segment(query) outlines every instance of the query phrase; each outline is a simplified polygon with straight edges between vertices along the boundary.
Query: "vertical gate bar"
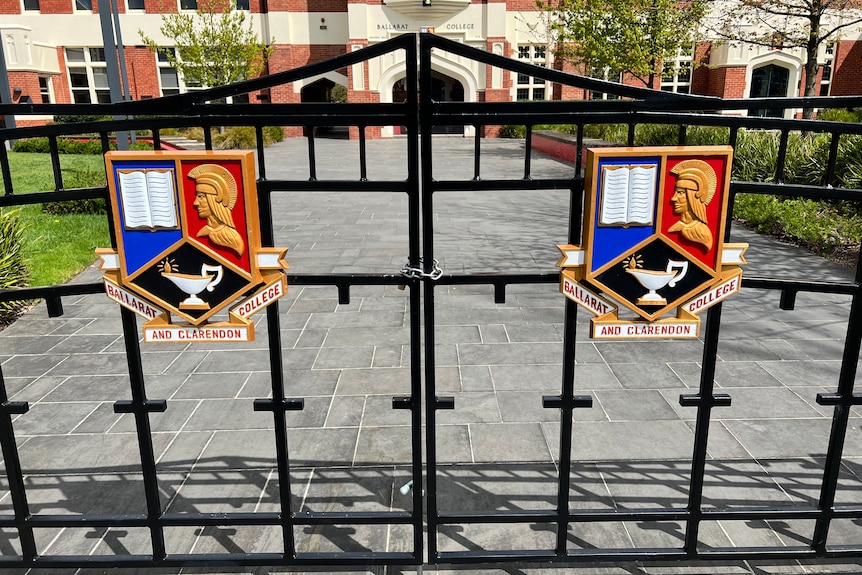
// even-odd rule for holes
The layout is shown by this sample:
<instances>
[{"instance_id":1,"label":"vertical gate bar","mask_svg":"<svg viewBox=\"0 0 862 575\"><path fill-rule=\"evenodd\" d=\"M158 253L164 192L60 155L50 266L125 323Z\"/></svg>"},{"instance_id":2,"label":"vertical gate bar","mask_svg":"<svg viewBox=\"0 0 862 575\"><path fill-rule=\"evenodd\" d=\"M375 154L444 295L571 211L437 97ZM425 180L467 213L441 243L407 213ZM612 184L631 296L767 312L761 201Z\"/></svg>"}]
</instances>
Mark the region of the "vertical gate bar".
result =
<instances>
[{"instance_id":1,"label":"vertical gate bar","mask_svg":"<svg viewBox=\"0 0 862 575\"><path fill-rule=\"evenodd\" d=\"M687 508L689 512L686 528L684 549L689 556L697 555L697 544L702 512L702 503L705 467L707 456L711 411L714 404L714 380L720 329L722 304L720 301L707 311L706 328L699 392L699 401L697 409L689 494Z\"/></svg>"},{"instance_id":2,"label":"vertical gate bar","mask_svg":"<svg viewBox=\"0 0 862 575\"><path fill-rule=\"evenodd\" d=\"M291 506L291 486L286 415L284 409L273 409L273 415L277 468L279 480L279 497L282 534L285 558L292 558L296 555ZM273 406L281 405L285 400L283 371L283 363L280 324L279 302L277 301L266 308L268 348L269 354ZM262 243L265 247L274 247L274 235L272 217L272 206L271 189L258 194L260 230Z\"/></svg>"},{"instance_id":3,"label":"vertical gate bar","mask_svg":"<svg viewBox=\"0 0 862 575\"><path fill-rule=\"evenodd\" d=\"M628 125L627 140L627 144L629 147L634 146L635 138L635 123L631 121Z\"/></svg>"},{"instance_id":4,"label":"vertical gate bar","mask_svg":"<svg viewBox=\"0 0 862 575\"><path fill-rule=\"evenodd\" d=\"M525 163L523 180L531 180L531 164L532 142L532 135L533 125L526 125L525 148Z\"/></svg>"},{"instance_id":5,"label":"vertical gate bar","mask_svg":"<svg viewBox=\"0 0 862 575\"><path fill-rule=\"evenodd\" d=\"M36 557L37 553L33 529L26 523L30 513L19 455L12 422L13 412L7 408L0 410L0 446L4 460L6 475L11 498L16 526L21 543L22 555L25 561L31 561ZM0 404L6 407L8 400L4 375L0 366ZM0 145L0 149L5 149Z\"/></svg>"},{"instance_id":6,"label":"vertical gate bar","mask_svg":"<svg viewBox=\"0 0 862 575\"><path fill-rule=\"evenodd\" d=\"M423 314L425 330L425 398L427 471L426 484L426 509L428 562L436 563L438 558L437 539L438 522L436 468L436 417L435 362L434 283L426 280L423 284L424 304ZM422 33L420 37L420 95L420 111L421 151L420 156L421 170L422 226L423 251L425 271L430 273L434 255L433 242L433 197L432 160L433 156L431 131L432 123L431 76L431 49L429 35Z\"/></svg>"},{"instance_id":7,"label":"vertical gate bar","mask_svg":"<svg viewBox=\"0 0 862 575\"><path fill-rule=\"evenodd\" d=\"M213 146L211 128L208 124L203 126L204 135L205 149L208 150L212 150Z\"/></svg>"},{"instance_id":8,"label":"vertical gate bar","mask_svg":"<svg viewBox=\"0 0 862 575\"><path fill-rule=\"evenodd\" d=\"M739 128L735 126L730 128L728 144L735 149L737 144ZM734 159L735 161L735 154Z\"/></svg>"},{"instance_id":9,"label":"vertical gate bar","mask_svg":"<svg viewBox=\"0 0 862 575\"><path fill-rule=\"evenodd\" d=\"M153 142L153 146L154 150L161 150L161 143L160 130L155 128L152 132Z\"/></svg>"},{"instance_id":10,"label":"vertical gate bar","mask_svg":"<svg viewBox=\"0 0 862 575\"><path fill-rule=\"evenodd\" d=\"M557 557L565 557L567 553L567 541L570 485L572 459L571 455L572 445L574 398L574 387L576 344L576 335L578 304L566 298L564 326L564 348L561 393L562 405L560 411L561 416L558 487L556 510L557 517L556 552Z\"/></svg>"},{"instance_id":11,"label":"vertical gate bar","mask_svg":"<svg viewBox=\"0 0 862 575\"><path fill-rule=\"evenodd\" d=\"M834 407L833 417L821 491L818 504L820 515L815 524L812 546L820 557L825 553L828 534L833 514L833 507L841 465L843 450L853 398L853 391L862 340L862 297L858 287L853 294L837 390L840 400ZM857 258L855 281L858 286L862 283L862 251Z\"/></svg>"},{"instance_id":12,"label":"vertical gate bar","mask_svg":"<svg viewBox=\"0 0 862 575\"><path fill-rule=\"evenodd\" d=\"M418 281L412 280L409 299L410 313L411 402L412 474L413 483L412 498L413 556L418 564L423 564L423 507L424 503L423 496L422 393L422 332L421 319L422 309L420 285ZM409 93L406 117L403 124L408 128L407 148L408 186L408 227L409 259L411 267L418 267L420 263L421 204L420 189L419 132L418 126L419 118L418 82L416 66L406 66L406 77ZM416 43L411 41L406 47L406 62L417 62Z\"/></svg>"},{"instance_id":13,"label":"vertical gate bar","mask_svg":"<svg viewBox=\"0 0 862 575\"><path fill-rule=\"evenodd\" d=\"M1 170L4 184L5 195L10 196L14 194L12 183L11 171L10 169L8 156L6 148L6 142L9 140L0 140L0 172Z\"/></svg>"},{"instance_id":14,"label":"vertical gate bar","mask_svg":"<svg viewBox=\"0 0 862 575\"><path fill-rule=\"evenodd\" d=\"M576 337L578 305L565 297L564 334L564 348L561 393L562 404L561 415L561 426L559 442L559 464L557 506L557 528L556 553L558 557L565 557L567 553L569 504L572 460L571 456L573 423L576 346ZM580 170L577 170L570 193L568 243L580 245L582 230L583 191L584 181L579 176ZM583 141L583 126L579 124L578 135L578 145L576 149L576 165L580 164L580 151Z\"/></svg>"},{"instance_id":15,"label":"vertical gate bar","mask_svg":"<svg viewBox=\"0 0 862 575\"><path fill-rule=\"evenodd\" d=\"M482 126L478 125L474 125L474 173L473 180L478 181L481 179L480 174L480 144L481 140L480 133L480 127Z\"/></svg>"},{"instance_id":16,"label":"vertical gate bar","mask_svg":"<svg viewBox=\"0 0 862 575\"><path fill-rule=\"evenodd\" d=\"M307 137L309 164L309 181L317 181L316 168L315 143L314 140L314 126L306 126L305 128L308 132Z\"/></svg>"},{"instance_id":17,"label":"vertical gate bar","mask_svg":"<svg viewBox=\"0 0 862 575\"><path fill-rule=\"evenodd\" d=\"M258 178L263 181L266 177L265 158L265 146L263 128L262 124L255 126L256 141L257 155L256 153L258 172Z\"/></svg>"},{"instance_id":18,"label":"vertical gate bar","mask_svg":"<svg viewBox=\"0 0 862 575\"><path fill-rule=\"evenodd\" d=\"M141 461L144 489L147 511L147 522L150 533L153 552L153 559L157 562L164 559L166 555L164 532L160 521L161 509L149 413L145 406L147 399L136 317L135 313L124 307L120 307L121 318L130 379L131 395Z\"/></svg>"},{"instance_id":19,"label":"vertical gate bar","mask_svg":"<svg viewBox=\"0 0 862 575\"><path fill-rule=\"evenodd\" d=\"M682 146L686 146L687 134L687 125L681 124L678 129L678 145Z\"/></svg>"},{"instance_id":20,"label":"vertical gate bar","mask_svg":"<svg viewBox=\"0 0 862 575\"><path fill-rule=\"evenodd\" d=\"M576 146L575 165L575 178L580 177L583 166L582 164L584 129L584 124L578 124L577 127ZM570 235L570 242L573 241Z\"/></svg>"},{"instance_id":21,"label":"vertical gate bar","mask_svg":"<svg viewBox=\"0 0 862 575\"><path fill-rule=\"evenodd\" d=\"M360 181L367 181L367 164L366 141L366 126L358 126L359 130L359 139L360 173Z\"/></svg>"},{"instance_id":22,"label":"vertical gate bar","mask_svg":"<svg viewBox=\"0 0 862 575\"><path fill-rule=\"evenodd\" d=\"M789 130L785 128L781 130L781 133L778 154L775 176L777 183L784 183L784 178L785 166L789 134Z\"/></svg>"},{"instance_id":23,"label":"vertical gate bar","mask_svg":"<svg viewBox=\"0 0 862 575\"><path fill-rule=\"evenodd\" d=\"M49 148L55 185L55 189L59 190L63 189L63 184L62 173L59 158L59 154L57 140L56 136L49 136L48 140L49 142Z\"/></svg>"},{"instance_id":24,"label":"vertical gate bar","mask_svg":"<svg viewBox=\"0 0 862 575\"><path fill-rule=\"evenodd\" d=\"M830 149L826 173L822 184L825 186L833 186L835 183L835 172L840 144L840 138L841 134L836 132L831 132Z\"/></svg>"}]
</instances>

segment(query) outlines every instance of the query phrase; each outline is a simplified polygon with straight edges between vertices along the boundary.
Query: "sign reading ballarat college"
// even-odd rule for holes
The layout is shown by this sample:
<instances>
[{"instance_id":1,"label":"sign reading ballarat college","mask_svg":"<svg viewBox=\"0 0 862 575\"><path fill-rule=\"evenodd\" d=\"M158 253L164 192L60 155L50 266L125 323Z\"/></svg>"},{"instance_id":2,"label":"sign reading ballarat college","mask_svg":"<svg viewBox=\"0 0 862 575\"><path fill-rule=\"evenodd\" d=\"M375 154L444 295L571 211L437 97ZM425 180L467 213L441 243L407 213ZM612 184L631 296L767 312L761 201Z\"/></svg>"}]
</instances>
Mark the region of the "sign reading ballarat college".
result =
<instances>
[{"instance_id":1,"label":"sign reading ballarat college","mask_svg":"<svg viewBox=\"0 0 862 575\"><path fill-rule=\"evenodd\" d=\"M146 318L143 329L145 342L248 341L255 339L251 315L282 297L287 292L285 248L261 248L257 195L252 152L108 152L106 160L117 250L98 248L107 296ZM217 313L229 307L226 317L212 322ZM172 315L180 319L179 323L171 322Z\"/></svg>"},{"instance_id":2,"label":"sign reading ballarat college","mask_svg":"<svg viewBox=\"0 0 862 575\"><path fill-rule=\"evenodd\" d=\"M711 147L600 148L588 150L585 183L585 203L582 246L559 245L564 257L557 264L561 269L561 291L567 297L593 313L590 333L592 338L698 338L700 325L699 313L739 291L745 252L749 244L724 243L732 148L725 146ZM618 303L636 315L629 319L621 317ZM675 317L663 317L675 311Z\"/></svg>"}]
</instances>

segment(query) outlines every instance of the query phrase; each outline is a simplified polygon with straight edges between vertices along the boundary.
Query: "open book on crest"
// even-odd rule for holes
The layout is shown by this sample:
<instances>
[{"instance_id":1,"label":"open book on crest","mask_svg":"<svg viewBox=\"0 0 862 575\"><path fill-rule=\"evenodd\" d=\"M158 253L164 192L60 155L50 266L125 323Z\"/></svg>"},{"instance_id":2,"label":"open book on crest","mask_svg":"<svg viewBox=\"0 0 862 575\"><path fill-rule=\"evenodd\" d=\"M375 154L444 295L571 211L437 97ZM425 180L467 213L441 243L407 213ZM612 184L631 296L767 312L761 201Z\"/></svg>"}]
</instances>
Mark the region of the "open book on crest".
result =
<instances>
[{"instance_id":1,"label":"open book on crest","mask_svg":"<svg viewBox=\"0 0 862 575\"><path fill-rule=\"evenodd\" d=\"M616 165L614 166L603 166L601 181L601 204L598 225L615 226L645 226L652 225L657 185L658 165Z\"/></svg>"},{"instance_id":2,"label":"open book on crest","mask_svg":"<svg viewBox=\"0 0 862 575\"><path fill-rule=\"evenodd\" d=\"M160 169L117 170L125 229L175 229L179 228L177 209L177 203L174 184L174 170L170 168Z\"/></svg>"}]
</instances>

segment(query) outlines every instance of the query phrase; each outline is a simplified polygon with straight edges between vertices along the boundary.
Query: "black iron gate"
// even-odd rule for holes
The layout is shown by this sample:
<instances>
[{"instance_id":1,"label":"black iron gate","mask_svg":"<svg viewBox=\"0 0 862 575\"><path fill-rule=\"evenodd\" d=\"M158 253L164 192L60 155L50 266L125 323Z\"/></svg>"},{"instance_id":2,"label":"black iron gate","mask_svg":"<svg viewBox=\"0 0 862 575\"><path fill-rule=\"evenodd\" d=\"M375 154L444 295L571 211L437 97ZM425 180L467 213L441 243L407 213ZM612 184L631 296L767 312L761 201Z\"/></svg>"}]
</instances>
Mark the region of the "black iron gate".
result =
<instances>
[{"instance_id":1,"label":"black iron gate","mask_svg":"<svg viewBox=\"0 0 862 575\"><path fill-rule=\"evenodd\" d=\"M154 100L110 105L23 105L2 107L5 114L113 114L117 120L0 130L2 142L46 136L54 175L54 191L18 195L5 146L0 147L0 163L5 188L0 207L107 197L106 188L66 189L57 140L97 132L104 152L117 132L150 130L156 150L168 128L203 126L206 148L213 148L211 126L253 126L255 130L263 245L277 245L274 203L295 194L361 196L368 193L407 199L406 263L400 271L337 273L289 272L290 287L323 286L337 290L339 304L349 305L356 291L370 287L406 289L409 379L391 400L392 409L409 411L410 472L414 485L402 485L410 500L405 510L307 510L293 503L290 412L304 409L305 398L291 396L287 372L297 377L283 357L282 310L271 305L265 315L270 396L249 402L249 410L271 413L277 505L271 511L179 512L166 508L161 493L165 488L156 460L151 415L171 409L172 401L148 391L134 313L121 310L122 334L128 365L131 399L116 399L112 410L133 415L144 504L138 513L44 514L33 508L31 471L21 464L14 428L26 422L29 404L11 399L5 380L0 388L0 435L11 506L0 521L9 542L0 561L2 567L175 567L213 565L345 565L506 562L646 561L855 558L862 552L858 539L831 546L828 535L835 520L860 521L861 505L836 505L835 499L852 408L860 402L853 390L862 331L859 315L860 277L850 281L745 276L744 287L775 293L781 309L792 310L798 293L849 295L851 303L839 379L817 397L817 404L833 409L831 433L814 504L790 506L707 504L703 495L713 408L729 405L733 394L715 393L722 305L710 309L703 339L697 381L678 403L694 410L691 459L673 464L685 480L684 504L625 508L573 505L573 498L589 475L572 451L580 439L573 425L593 402L578 377L577 305L559 297L562 355L558 391L528 399L541 402L557 430L557 459L545 466L476 466L474 461L452 461L439 435L438 411L466 408L439 388L438 334L439 291L485 285L493 302L502 306L520 285L556 285L560 275L551 271L439 268L436 244L440 198L462 194L532 196L561 191L568 197L562 212L569 231L558 243L579 243L583 188L581 155L586 124L627 124L629 145L636 145L636 124L675 125L678 144L686 144L688 126L727 127L725 143L735 147L740 129L778 131L779 145L775 169L768 182L733 181L732 194L772 194L788 197L859 201L859 190L832 187L842 138L858 137L862 129L856 124L726 115L722 111L860 106L862 99L771 99L730 101L637 89L538 68L424 33L419 39L419 67L404 66L406 99L390 103L225 105L207 103L227 96L279 88L348 68L417 61L416 37L408 35L304 68L222 88ZM624 98L616 100L517 102L442 102L432 99L432 69L444 51L453 60L515 74ZM509 473L517 485L542 483L551 490L533 501L484 509L454 509L439 502L457 473ZM46 553L36 533L62 529L143 530L147 543L141 551L104 555ZM702 542L702 526L722 522L790 522L807 521L814 527L805 545L707 545ZM169 538L182 529L275 528L277 550L257 551L237 547L221 552L174 551ZM784 164L791 133L800 130L832 135L821 186L783 184ZM565 124L575 125L575 159L567 177L544 177L533 172L534 125ZM352 529L369 526L406 527L400 544L312 551L297 544L296 530ZM307 144L307 176L299 178L275 178L263 136L264 126L304 127ZM482 130L503 124L526 127L525 144L517 159L524 167L517 176L484 176ZM347 126L358 139L358 173L348 177L318 177L320 142L316 127ZM396 140L406 156L405 178L369 178L366 134L388 125L406 128L406 137ZM473 129L472 178L441 179L436 158L450 140L425 137L442 125ZM678 530L676 545L604 545L585 542L585 527L636 524ZM45 299L49 316L63 315L63 298L102 292L102 283L96 282L3 290L0 301ZM518 529L551 533L544 546L520 543ZM495 544L482 544L482 530L504 528ZM441 544L442 540L468 542L460 546Z\"/></svg>"}]
</instances>

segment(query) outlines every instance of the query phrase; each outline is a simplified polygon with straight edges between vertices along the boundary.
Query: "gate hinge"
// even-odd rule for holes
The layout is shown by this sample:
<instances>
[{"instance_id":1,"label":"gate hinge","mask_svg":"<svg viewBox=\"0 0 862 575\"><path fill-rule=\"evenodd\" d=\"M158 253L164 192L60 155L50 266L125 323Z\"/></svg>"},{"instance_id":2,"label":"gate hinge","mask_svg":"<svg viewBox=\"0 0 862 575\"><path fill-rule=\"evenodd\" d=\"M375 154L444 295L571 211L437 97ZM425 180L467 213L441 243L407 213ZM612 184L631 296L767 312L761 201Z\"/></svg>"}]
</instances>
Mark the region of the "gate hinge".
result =
<instances>
[{"instance_id":1,"label":"gate hinge","mask_svg":"<svg viewBox=\"0 0 862 575\"><path fill-rule=\"evenodd\" d=\"M406 277L412 279L424 279L426 278L435 281L441 278L444 272L440 269L438 260L434 259L432 262L432 268L431 272L426 272L420 267L411 267L409 262L404 265L401 270L401 274ZM419 258L419 264L423 262L423 258Z\"/></svg>"}]
</instances>

